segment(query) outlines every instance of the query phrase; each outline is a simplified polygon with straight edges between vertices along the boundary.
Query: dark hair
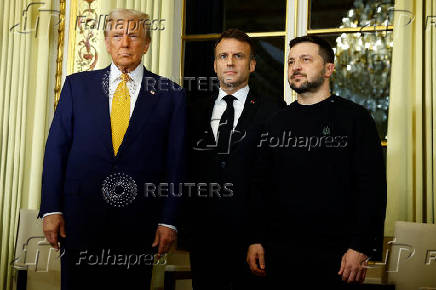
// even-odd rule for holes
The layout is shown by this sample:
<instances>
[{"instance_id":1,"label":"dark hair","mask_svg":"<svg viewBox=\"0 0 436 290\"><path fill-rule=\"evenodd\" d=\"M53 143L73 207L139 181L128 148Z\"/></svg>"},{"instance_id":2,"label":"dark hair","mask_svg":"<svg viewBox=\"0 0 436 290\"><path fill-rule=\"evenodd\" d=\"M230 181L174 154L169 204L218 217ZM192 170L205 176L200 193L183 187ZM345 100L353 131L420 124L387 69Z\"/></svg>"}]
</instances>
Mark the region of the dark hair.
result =
<instances>
[{"instance_id":1,"label":"dark hair","mask_svg":"<svg viewBox=\"0 0 436 290\"><path fill-rule=\"evenodd\" d=\"M317 44L319 47L319 54L323 59L325 63L334 63L334 59L335 55L333 50L329 43L325 40L319 37L315 36L304 36L300 37L297 37L291 40L289 44L290 48L290 49L296 45L296 44L308 42Z\"/></svg>"},{"instance_id":2,"label":"dark hair","mask_svg":"<svg viewBox=\"0 0 436 290\"><path fill-rule=\"evenodd\" d=\"M214 49L214 55L217 46L221 41L222 39L227 38L233 38L238 40L242 42L248 43L250 47L250 58L253 59L255 58L255 52L254 45L250 37L244 32L236 28L230 28L232 29L228 29L221 33L221 35L219 39L215 42Z\"/></svg>"}]
</instances>

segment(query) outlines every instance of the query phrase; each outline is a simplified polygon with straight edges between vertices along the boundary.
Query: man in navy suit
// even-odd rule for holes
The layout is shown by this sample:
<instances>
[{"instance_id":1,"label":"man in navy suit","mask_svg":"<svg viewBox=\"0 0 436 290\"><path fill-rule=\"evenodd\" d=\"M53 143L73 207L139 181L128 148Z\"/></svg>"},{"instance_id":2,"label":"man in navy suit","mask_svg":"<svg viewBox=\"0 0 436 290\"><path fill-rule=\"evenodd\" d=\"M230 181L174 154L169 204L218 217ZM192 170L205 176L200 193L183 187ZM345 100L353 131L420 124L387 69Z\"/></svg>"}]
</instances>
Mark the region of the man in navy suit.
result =
<instances>
[{"instance_id":1,"label":"man in navy suit","mask_svg":"<svg viewBox=\"0 0 436 290\"><path fill-rule=\"evenodd\" d=\"M176 219L178 200L173 196L158 198L144 193L145 184L180 183L184 173L185 95L183 89L166 79L147 71L141 63L141 58L147 51L151 41L148 28L149 16L136 10L118 9L111 12L105 34L106 48L112 59L112 64L105 69L74 74L66 78L50 130L45 150L40 215L43 219L44 234L53 247L62 249L61 276L62 289L149 289L153 259L166 253L176 237Z\"/></svg>"}]
</instances>

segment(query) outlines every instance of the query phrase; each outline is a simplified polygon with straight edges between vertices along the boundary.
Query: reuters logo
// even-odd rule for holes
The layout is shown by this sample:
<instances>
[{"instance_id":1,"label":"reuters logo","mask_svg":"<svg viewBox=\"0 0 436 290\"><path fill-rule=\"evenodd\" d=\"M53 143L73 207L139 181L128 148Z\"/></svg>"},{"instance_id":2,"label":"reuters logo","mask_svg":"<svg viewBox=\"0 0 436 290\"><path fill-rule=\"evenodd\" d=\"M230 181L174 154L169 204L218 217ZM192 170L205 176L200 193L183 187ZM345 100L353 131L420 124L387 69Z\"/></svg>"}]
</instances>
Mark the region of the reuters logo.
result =
<instances>
[{"instance_id":1,"label":"reuters logo","mask_svg":"<svg viewBox=\"0 0 436 290\"><path fill-rule=\"evenodd\" d=\"M132 203L135 199L137 195L137 186L133 178L123 173L116 173L112 174L105 179L103 183L102 190L104 200L111 206L120 208L125 207Z\"/></svg>"}]
</instances>

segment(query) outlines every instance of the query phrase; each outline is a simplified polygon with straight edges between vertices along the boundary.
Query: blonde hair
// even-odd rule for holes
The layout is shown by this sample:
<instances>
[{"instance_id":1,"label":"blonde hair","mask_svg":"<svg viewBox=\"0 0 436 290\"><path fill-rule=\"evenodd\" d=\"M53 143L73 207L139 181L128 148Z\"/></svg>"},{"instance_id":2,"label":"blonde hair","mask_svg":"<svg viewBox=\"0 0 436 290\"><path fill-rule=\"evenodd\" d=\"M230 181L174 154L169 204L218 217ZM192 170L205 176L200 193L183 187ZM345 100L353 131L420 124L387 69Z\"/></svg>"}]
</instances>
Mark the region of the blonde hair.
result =
<instances>
[{"instance_id":1,"label":"blonde hair","mask_svg":"<svg viewBox=\"0 0 436 290\"><path fill-rule=\"evenodd\" d=\"M132 9L117 8L113 10L109 13L106 26L104 32L105 38L109 31L113 28L113 24L121 20L130 22L133 21L137 21L138 23L138 28L143 25L146 40L151 41L150 30L150 19L149 15L143 12ZM130 27L126 28L129 29Z\"/></svg>"}]
</instances>

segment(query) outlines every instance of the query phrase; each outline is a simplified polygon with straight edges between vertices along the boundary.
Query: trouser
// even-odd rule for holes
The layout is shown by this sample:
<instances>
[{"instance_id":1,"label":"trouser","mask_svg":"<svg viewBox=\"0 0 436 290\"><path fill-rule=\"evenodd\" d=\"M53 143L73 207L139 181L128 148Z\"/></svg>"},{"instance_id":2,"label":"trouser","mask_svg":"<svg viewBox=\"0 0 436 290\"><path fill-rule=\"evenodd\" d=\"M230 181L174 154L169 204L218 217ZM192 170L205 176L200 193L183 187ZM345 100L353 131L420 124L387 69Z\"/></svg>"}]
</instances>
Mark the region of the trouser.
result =
<instances>
[{"instance_id":1,"label":"trouser","mask_svg":"<svg viewBox=\"0 0 436 290\"><path fill-rule=\"evenodd\" d=\"M347 249L345 248L333 248L335 247L324 248L317 246L310 247L290 245L286 246L269 245L265 247L267 282L270 288L268 289L306 289L310 290L321 289L333 289L337 290L348 289L360 289L359 284L348 284L344 282L339 274L342 256Z\"/></svg>"},{"instance_id":2,"label":"trouser","mask_svg":"<svg viewBox=\"0 0 436 290\"><path fill-rule=\"evenodd\" d=\"M254 276L250 271L246 259L247 248L241 244L234 244L229 238L227 245L220 245L214 244L207 247L203 246L194 246L190 253L193 290L244 290L251 289L256 290L269 289L265 287L265 278Z\"/></svg>"},{"instance_id":3,"label":"trouser","mask_svg":"<svg viewBox=\"0 0 436 290\"><path fill-rule=\"evenodd\" d=\"M93 290L97 289L114 290L126 289L139 290L146 290L150 289L151 278L153 263L153 250L145 251L116 250L107 248L96 250L83 250L62 249L63 255L61 259L61 290Z\"/></svg>"}]
</instances>

